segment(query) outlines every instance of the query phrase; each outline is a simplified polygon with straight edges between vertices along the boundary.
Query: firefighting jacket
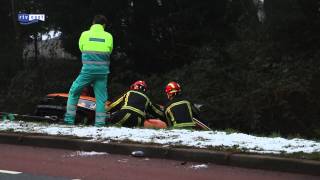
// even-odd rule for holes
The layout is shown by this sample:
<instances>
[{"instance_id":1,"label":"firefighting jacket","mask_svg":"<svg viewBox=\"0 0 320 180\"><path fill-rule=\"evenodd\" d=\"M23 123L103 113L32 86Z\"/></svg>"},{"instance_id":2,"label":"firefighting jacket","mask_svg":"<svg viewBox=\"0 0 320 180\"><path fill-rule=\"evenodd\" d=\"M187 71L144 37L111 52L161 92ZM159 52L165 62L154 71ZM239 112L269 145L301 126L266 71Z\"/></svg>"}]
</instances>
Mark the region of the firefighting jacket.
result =
<instances>
[{"instance_id":1,"label":"firefighting jacket","mask_svg":"<svg viewBox=\"0 0 320 180\"><path fill-rule=\"evenodd\" d=\"M147 115L151 115L154 117L162 117L164 116L162 111L151 103L150 99L147 96L147 95L140 91L132 90L130 90L114 102L108 107L108 111L112 112L118 110L129 110L138 114L142 117L146 119Z\"/></svg>"},{"instance_id":2,"label":"firefighting jacket","mask_svg":"<svg viewBox=\"0 0 320 180\"><path fill-rule=\"evenodd\" d=\"M168 127L179 128L186 128L190 127L191 128L195 126L196 124L193 120L193 118L198 118L199 116L199 110L189 101L182 98L178 96L179 97L176 97L167 104L164 108L165 115Z\"/></svg>"}]
</instances>

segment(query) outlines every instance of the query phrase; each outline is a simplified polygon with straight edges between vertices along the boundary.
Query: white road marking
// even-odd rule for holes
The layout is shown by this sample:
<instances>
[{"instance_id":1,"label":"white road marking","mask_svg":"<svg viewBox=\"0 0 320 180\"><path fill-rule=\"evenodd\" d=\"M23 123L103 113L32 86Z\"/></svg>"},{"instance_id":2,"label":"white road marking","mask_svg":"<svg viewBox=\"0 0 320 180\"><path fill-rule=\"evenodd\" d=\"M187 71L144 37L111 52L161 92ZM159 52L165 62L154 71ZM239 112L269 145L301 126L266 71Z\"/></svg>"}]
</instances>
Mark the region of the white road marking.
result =
<instances>
[{"instance_id":1,"label":"white road marking","mask_svg":"<svg viewBox=\"0 0 320 180\"><path fill-rule=\"evenodd\" d=\"M0 173L13 174L20 174L23 172L12 171L4 170L0 170Z\"/></svg>"}]
</instances>

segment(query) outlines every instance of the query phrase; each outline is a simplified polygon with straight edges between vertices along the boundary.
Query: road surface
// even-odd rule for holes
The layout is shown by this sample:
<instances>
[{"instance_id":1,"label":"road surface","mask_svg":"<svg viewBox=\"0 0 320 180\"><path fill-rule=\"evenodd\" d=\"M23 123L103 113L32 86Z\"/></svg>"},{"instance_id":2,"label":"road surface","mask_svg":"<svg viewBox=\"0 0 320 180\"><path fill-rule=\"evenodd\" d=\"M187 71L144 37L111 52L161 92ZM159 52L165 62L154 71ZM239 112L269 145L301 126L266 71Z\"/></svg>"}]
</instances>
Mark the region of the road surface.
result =
<instances>
[{"instance_id":1,"label":"road surface","mask_svg":"<svg viewBox=\"0 0 320 180\"><path fill-rule=\"evenodd\" d=\"M204 164L192 162L188 162L160 159L154 159L145 157L139 158L128 155L98 154L91 152L85 152L59 149L41 148L37 147L0 144L0 179L3 180L55 180L70 180L74 179L89 180L161 180L165 179L168 180L233 180L271 180L319 180L320 177L298 174L259 170L209 164Z\"/></svg>"}]
</instances>

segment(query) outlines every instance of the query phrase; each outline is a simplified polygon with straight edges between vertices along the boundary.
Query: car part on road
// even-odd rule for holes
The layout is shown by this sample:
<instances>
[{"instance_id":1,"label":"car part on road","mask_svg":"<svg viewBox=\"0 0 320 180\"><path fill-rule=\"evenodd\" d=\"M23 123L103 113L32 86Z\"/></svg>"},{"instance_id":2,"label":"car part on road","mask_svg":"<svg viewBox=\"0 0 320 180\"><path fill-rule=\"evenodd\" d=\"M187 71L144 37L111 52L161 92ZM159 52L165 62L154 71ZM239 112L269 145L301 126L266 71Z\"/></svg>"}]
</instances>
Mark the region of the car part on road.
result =
<instances>
[{"instance_id":1,"label":"car part on road","mask_svg":"<svg viewBox=\"0 0 320 180\"><path fill-rule=\"evenodd\" d=\"M132 156L137 157L144 157L144 152L140 150L138 151L133 151L131 154Z\"/></svg>"}]
</instances>

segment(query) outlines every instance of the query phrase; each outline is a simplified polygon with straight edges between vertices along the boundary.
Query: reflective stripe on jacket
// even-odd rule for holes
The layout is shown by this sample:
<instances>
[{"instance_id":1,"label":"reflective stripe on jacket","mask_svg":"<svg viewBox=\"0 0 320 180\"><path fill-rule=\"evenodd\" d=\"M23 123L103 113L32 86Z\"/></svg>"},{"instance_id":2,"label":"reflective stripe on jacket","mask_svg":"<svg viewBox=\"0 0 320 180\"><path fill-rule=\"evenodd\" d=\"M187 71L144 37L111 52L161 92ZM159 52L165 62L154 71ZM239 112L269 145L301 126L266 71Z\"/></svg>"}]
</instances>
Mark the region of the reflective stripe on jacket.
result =
<instances>
[{"instance_id":1,"label":"reflective stripe on jacket","mask_svg":"<svg viewBox=\"0 0 320 180\"><path fill-rule=\"evenodd\" d=\"M163 112L157 108L153 105L148 97L142 92L137 91L133 90L131 90L126 93L120 98L110 105L108 111L113 111L118 109L129 110L138 114L144 118L146 118L146 113L148 113L156 117L163 117Z\"/></svg>"},{"instance_id":2,"label":"reflective stripe on jacket","mask_svg":"<svg viewBox=\"0 0 320 180\"><path fill-rule=\"evenodd\" d=\"M193 106L189 101L185 100L176 100L178 101L173 101L166 106L165 109L165 116L167 120L167 124L172 127L175 128L179 128L192 127L196 125L196 124L193 120L194 113L195 113L192 106Z\"/></svg>"},{"instance_id":3,"label":"reflective stripe on jacket","mask_svg":"<svg viewBox=\"0 0 320 180\"><path fill-rule=\"evenodd\" d=\"M103 26L99 24L95 24L93 25L92 25L89 31L84 31L81 35L79 41L79 49L81 50L82 54L82 62L83 64L81 72L95 74L107 74L111 71L109 69L110 59L110 55L113 49L113 38L111 34L105 31L104 30Z\"/></svg>"}]
</instances>

